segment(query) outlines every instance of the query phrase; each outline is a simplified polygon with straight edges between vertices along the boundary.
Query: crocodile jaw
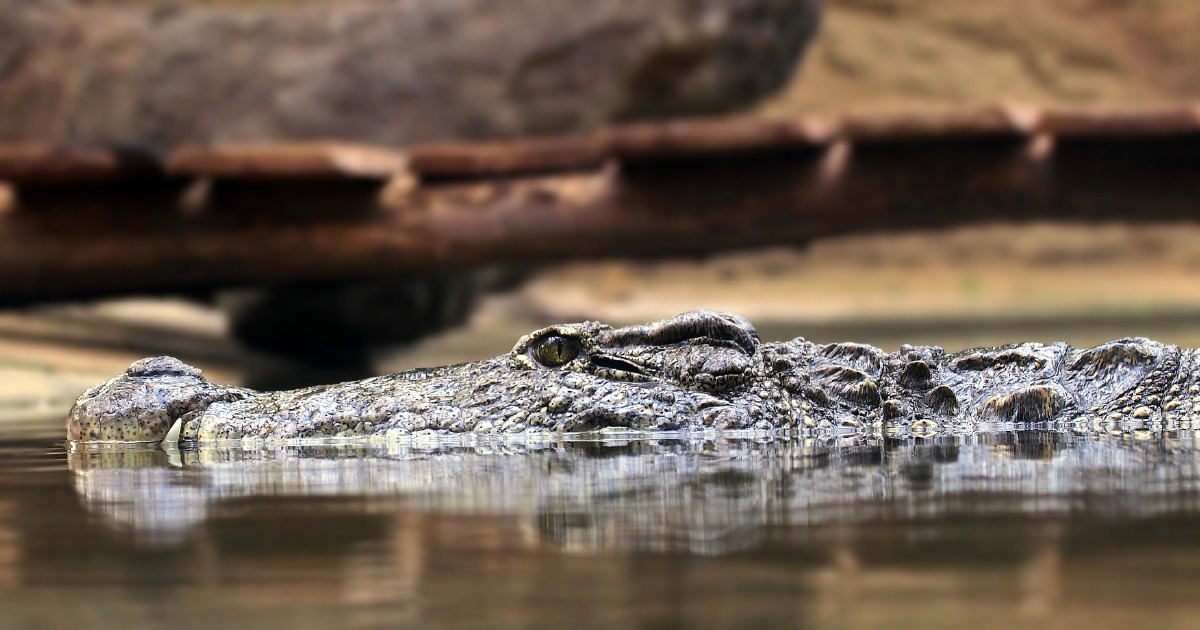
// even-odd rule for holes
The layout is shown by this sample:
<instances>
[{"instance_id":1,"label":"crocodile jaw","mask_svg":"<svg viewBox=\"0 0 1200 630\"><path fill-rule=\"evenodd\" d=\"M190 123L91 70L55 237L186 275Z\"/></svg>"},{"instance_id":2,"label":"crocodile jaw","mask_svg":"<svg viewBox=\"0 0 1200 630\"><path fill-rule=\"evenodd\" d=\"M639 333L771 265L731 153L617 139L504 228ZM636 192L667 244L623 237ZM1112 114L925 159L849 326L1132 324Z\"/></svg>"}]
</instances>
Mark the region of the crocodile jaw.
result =
<instances>
[{"instance_id":1,"label":"crocodile jaw","mask_svg":"<svg viewBox=\"0 0 1200 630\"><path fill-rule=\"evenodd\" d=\"M342 438L376 435L403 435L425 430L459 433L501 434L540 431L560 433L583 432L615 427L651 431L684 430L716 426L726 428L747 425L744 411L715 396L659 381L632 383L611 380L591 374L562 370L527 369L506 356L454 367L377 377L355 382L284 392L254 394L237 400L214 402L183 420L182 440Z\"/></svg>"}]
</instances>

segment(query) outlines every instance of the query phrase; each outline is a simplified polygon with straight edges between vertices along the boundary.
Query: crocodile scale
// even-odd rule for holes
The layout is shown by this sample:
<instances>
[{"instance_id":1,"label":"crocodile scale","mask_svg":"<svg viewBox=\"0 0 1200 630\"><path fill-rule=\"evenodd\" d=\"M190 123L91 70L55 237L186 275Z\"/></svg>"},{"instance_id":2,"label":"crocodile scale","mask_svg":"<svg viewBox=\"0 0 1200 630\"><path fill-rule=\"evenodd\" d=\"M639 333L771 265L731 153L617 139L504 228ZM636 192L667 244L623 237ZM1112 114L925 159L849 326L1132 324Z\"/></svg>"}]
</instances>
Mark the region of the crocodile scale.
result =
<instances>
[{"instance_id":1,"label":"crocodile scale","mask_svg":"<svg viewBox=\"0 0 1200 630\"><path fill-rule=\"evenodd\" d=\"M1026 343L948 353L935 346L904 346L892 353L857 343L816 344L801 338L775 343L762 343L754 327L740 316L699 310L645 325L615 328L594 322L550 326L524 336L508 354L482 361L281 392L263 392L212 383L195 368L169 356L138 360L125 373L83 393L69 413L67 438L82 441L162 441L179 421L179 440L393 437L424 431L463 433L584 432L612 428L657 431L752 429L903 431L919 434L959 428L1065 422L1084 429L1161 430L1200 426L1200 354L1142 338L1124 338L1083 350L1064 344Z\"/></svg>"}]
</instances>

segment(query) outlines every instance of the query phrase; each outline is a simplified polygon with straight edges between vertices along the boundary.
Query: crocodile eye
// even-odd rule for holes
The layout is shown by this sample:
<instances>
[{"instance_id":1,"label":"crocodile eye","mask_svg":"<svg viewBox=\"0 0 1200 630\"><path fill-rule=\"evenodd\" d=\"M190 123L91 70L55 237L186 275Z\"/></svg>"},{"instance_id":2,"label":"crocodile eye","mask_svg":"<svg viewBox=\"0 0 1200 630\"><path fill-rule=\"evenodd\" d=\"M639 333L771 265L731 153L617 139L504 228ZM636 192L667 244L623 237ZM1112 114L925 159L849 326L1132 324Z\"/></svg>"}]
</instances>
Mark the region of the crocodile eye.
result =
<instances>
[{"instance_id":1,"label":"crocodile eye","mask_svg":"<svg viewBox=\"0 0 1200 630\"><path fill-rule=\"evenodd\" d=\"M534 357L538 362L547 367L559 367L575 359L580 353L582 349L580 341L576 338L558 335L552 335L539 340L534 348Z\"/></svg>"}]
</instances>

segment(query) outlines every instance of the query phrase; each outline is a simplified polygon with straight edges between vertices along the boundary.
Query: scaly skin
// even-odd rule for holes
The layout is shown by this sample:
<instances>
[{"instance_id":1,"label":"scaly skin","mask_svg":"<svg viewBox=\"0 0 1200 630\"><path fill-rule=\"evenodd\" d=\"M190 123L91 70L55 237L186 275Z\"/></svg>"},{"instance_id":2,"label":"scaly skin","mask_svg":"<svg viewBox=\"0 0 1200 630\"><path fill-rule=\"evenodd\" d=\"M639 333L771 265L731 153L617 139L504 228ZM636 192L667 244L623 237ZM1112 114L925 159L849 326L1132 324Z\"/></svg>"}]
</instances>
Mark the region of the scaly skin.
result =
<instances>
[{"instance_id":1,"label":"scaly skin","mask_svg":"<svg viewBox=\"0 0 1200 630\"><path fill-rule=\"evenodd\" d=\"M820 345L799 338L782 343L762 343L750 322L733 315L698 310L651 324L616 329L594 322L552 326L523 337L508 355L462 365L406 372L346 383L267 394L208 382L196 369L170 357L143 359L123 374L83 394L71 410L67 425L69 440L160 441L178 419L182 441L253 437L271 439L402 435L423 430L485 433L576 432L615 427L643 430L771 429L851 427L871 431L903 429L918 433L953 427L973 428L982 423L1080 423L1095 427L1118 425L1152 430L1200 424L1200 379L1197 352L1138 338L1121 339L1089 349L1029 343L948 354L938 347L906 346L891 355L869 345L846 343Z\"/></svg>"}]
</instances>

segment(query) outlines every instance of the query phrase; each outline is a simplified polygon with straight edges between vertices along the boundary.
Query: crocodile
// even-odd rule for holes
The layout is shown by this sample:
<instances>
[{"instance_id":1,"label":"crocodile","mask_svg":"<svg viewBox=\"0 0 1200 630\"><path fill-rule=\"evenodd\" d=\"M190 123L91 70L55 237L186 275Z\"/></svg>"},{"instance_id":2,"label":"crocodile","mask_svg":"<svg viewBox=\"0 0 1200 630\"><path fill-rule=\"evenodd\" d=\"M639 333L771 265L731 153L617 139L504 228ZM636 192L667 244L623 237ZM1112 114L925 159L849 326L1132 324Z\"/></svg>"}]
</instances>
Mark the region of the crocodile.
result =
<instances>
[{"instance_id":1,"label":"crocodile","mask_svg":"<svg viewBox=\"0 0 1200 630\"><path fill-rule=\"evenodd\" d=\"M553 325L523 336L506 355L471 363L410 371L351 382L280 392L263 392L209 382L198 369L168 356L138 360L123 374L85 392L69 412L67 434L72 441L198 441L257 438L265 439L391 437L426 431L457 433L562 433L612 430L691 431L742 429L807 431L824 429L924 433L960 428L1038 423L1098 430L1162 430L1200 425L1200 352L1141 338L1125 338L1081 350L1062 343L1023 343L949 353L938 347L905 345L892 354L863 343L820 344L799 338L783 342L762 342L754 326L740 316L710 311L692 311L659 322L616 328L596 322Z\"/></svg>"}]
</instances>

